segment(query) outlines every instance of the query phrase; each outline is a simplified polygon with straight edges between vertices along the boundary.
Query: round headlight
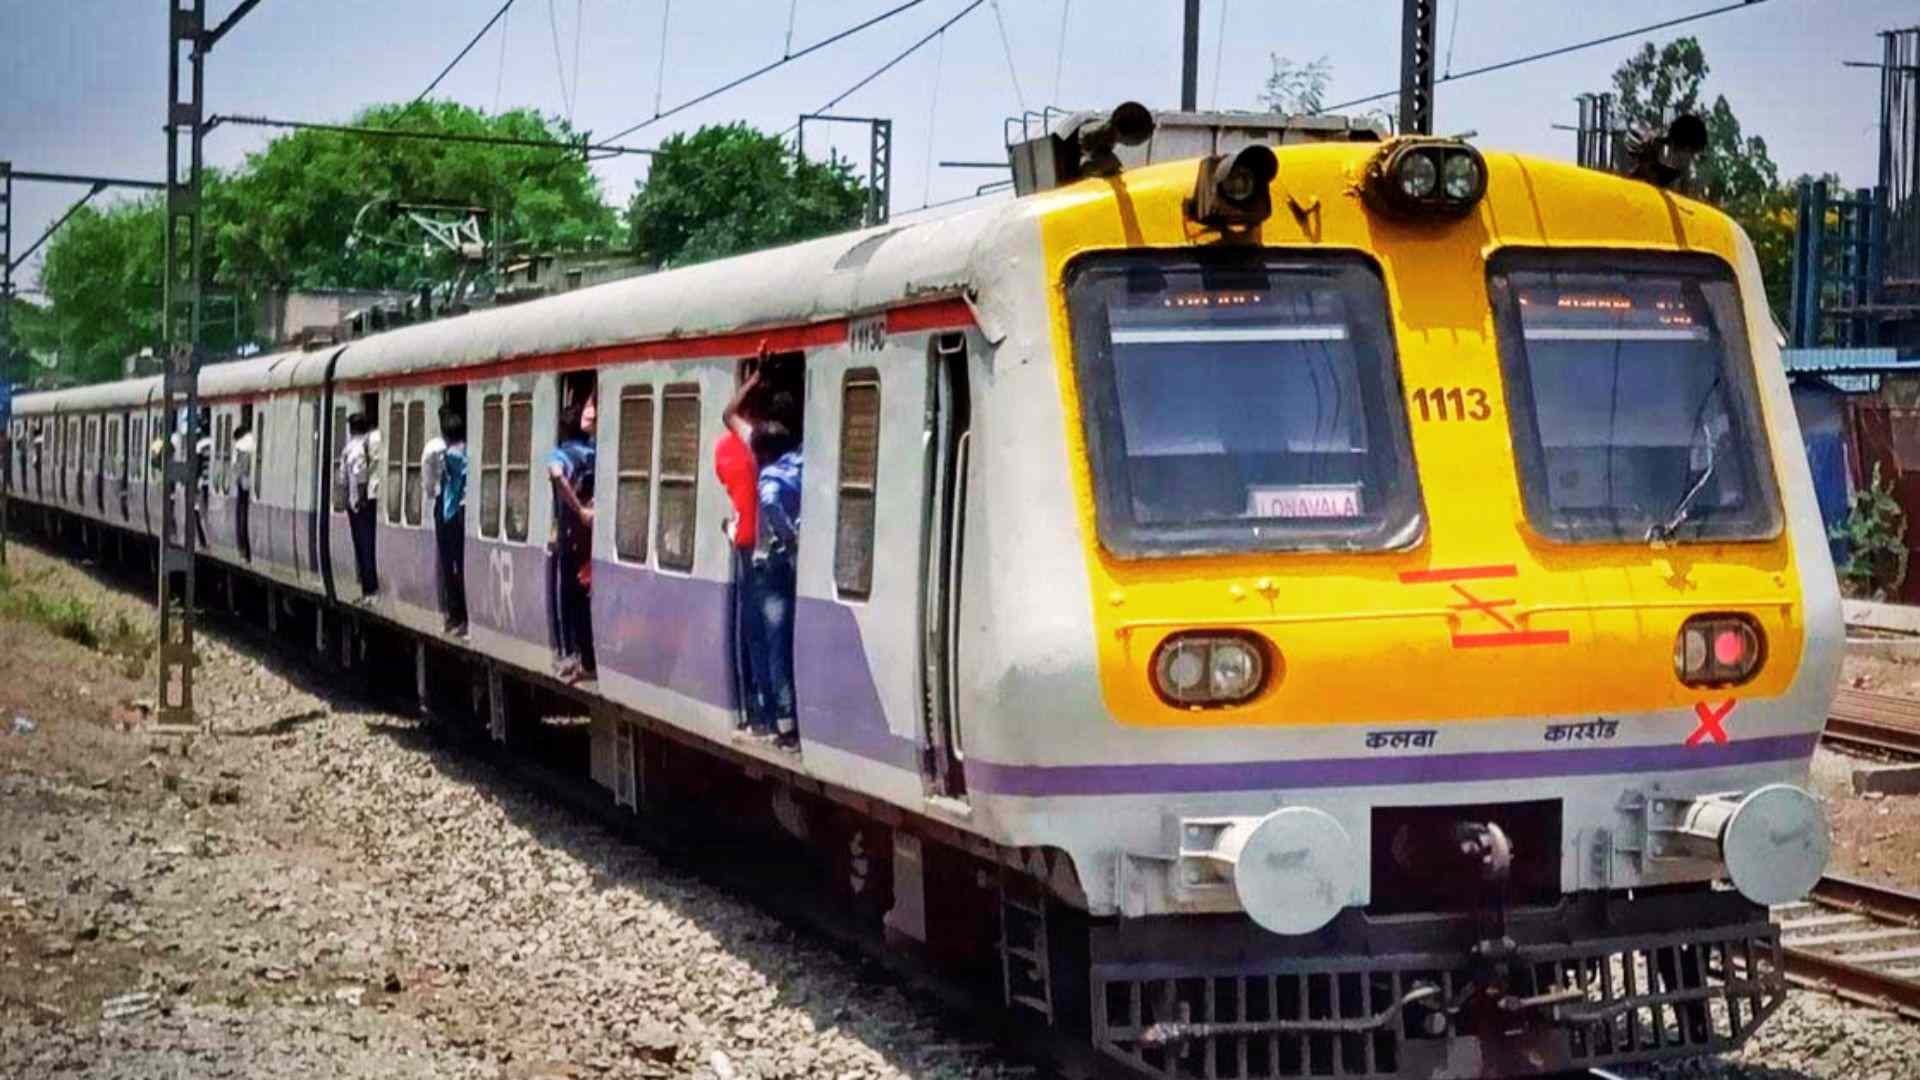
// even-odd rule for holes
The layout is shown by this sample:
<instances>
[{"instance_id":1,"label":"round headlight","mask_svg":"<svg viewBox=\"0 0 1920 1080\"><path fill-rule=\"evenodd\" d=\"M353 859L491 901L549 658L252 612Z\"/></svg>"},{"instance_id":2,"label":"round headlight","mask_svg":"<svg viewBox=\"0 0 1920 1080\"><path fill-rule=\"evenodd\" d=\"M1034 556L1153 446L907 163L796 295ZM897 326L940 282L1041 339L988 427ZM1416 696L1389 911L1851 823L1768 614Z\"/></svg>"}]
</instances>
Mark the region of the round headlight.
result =
<instances>
[{"instance_id":1,"label":"round headlight","mask_svg":"<svg viewBox=\"0 0 1920 1080\"><path fill-rule=\"evenodd\" d=\"M1462 201L1473 198L1481 187L1480 165L1470 153L1452 153L1447 156L1443 168L1443 190L1446 197L1453 200Z\"/></svg>"},{"instance_id":2,"label":"round headlight","mask_svg":"<svg viewBox=\"0 0 1920 1080\"><path fill-rule=\"evenodd\" d=\"M1215 701L1237 701L1249 696L1259 685L1262 665L1260 657L1252 647L1239 640L1227 639L1216 642L1212 647L1210 659L1210 692Z\"/></svg>"},{"instance_id":3,"label":"round headlight","mask_svg":"<svg viewBox=\"0 0 1920 1080\"><path fill-rule=\"evenodd\" d=\"M1398 166L1398 183L1403 193L1413 199L1426 199L1432 196L1439 182L1439 170L1431 155L1416 152L1405 155Z\"/></svg>"},{"instance_id":4,"label":"round headlight","mask_svg":"<svg viewBox=\"0 0 1920 1080\"><path fill-rule=\"evenodd\" d=\"M1233 202L1245 202L1256 194L1257 180L1249 170L1242 168L1231 168L1221 180L1219 189L1222 196Z\"/></svg>"},{"instance_id":5,"label":"round headlight","mask_svg":"<svg viewBox=\"0 0 1920 1080\"><path fill-rule=\"evenodd\" d=\"M1183 698L1190 696L1199 688L1206 675L1205 647L1184 645L1168 651L1162 662L1162 678L1167 690L1175 696Z\"/></svg>"}]
</instances>

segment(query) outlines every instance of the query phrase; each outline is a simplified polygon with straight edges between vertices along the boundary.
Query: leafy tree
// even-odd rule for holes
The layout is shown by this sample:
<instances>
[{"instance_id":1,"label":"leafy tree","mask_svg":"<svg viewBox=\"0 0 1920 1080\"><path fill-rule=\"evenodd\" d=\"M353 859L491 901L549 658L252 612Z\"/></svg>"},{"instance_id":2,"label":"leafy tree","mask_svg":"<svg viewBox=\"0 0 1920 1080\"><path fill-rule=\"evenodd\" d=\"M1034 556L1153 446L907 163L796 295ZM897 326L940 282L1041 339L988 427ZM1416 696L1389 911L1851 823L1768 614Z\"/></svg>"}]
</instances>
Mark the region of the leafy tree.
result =
<instances>
[{"instance_id":1,"label":"leafy tree","mask_svg":"<svg viewBox=\"0 0 1920 1080\"><path fill-rule=\"evenodd\" d=\"M1289 116L1319 113L1322 109L1332 74L1331 64L1325 56L1303 63L1297 63L1276 53L1271 55L1272 69L1260 97L1270 111Z\"/></svg>"},{"instance_id":2,"label":"leafy tree","mask_svg":"<svg viewBox=\"0 0 1920 1080\"><path fill-rule=\"evenodd\" d=\"M1723 94L1703 105L1706 79L1710 69L1697 38L1680 37L1660 48L1648 42L1614 71L1613 81L1620 118L1631 130L1660 131L1677 115L1691 113L1701 116L1708 130L1707 147L1694 163L1690 188L1692 195L1722 208L1745 229L1755 246L1771 305L1777 316L1788 309L1791 276L1794 194L1782 184L1763 138L1745 133Z\"/></svg>"},{"instance_id":3,"label":"leafy tree","mask_svg":"<svg viewBox=\"0 0 1920 1080\"><path fill-rule=\"evenodd\" d=\"M84 207L49 242L40 275L41 288L53 299L50 311L39 327L24 328L23 341L31 351L58 354L60 374L84 383L119 378L124 358L158 342L164 266L162 198L150 195L104 208Z\"/></svg>"},{"instance_id":4,"label":"leafy tree","mask_svg":"<svg viewBox=\"0 0 1920 1080\"><path fill-rule=\"evenodd\" d=\"M548 149L374 137L306 129L272 141L208 201L214 249L229 280L254 286L395 288L450 277L454 256L438 248L425 249L418 229L381 207L359 216L373 199L477 207L496 215L502 244L552 248L609 242L617 230L617 214L604 204L596 179L581 155ZM376 106L353 117L353 125L406 131L558 141L575 137L565 122L520 109L492 116L448 101ZM350 244L356 219L371 227Z\"/></svg>"},{"instance_id":5,"label":"leafy tree","mask_svg":"<svg viewBox=\"0 0 1920 1080\"><path fill-rule=\"evenodd\" d=\"M209 283L204 342L217 353L248 342L254 301L266 290L291 287L403 288L452 277L452 254L424 249L418 228L378 209L366 215L361 243L348 244L361 209L377 199L474 206L497 212L502 246L572 247L607 243L619 234L618 212L604 203L596 180L581 155L552 149L383 138L307 130L278 138L230 174L209 171L205 184L206 279ZM163 200L151 197L78 213L49 243L39 284L53 301L48 327L27 347L61 355L62 374L85 382L118 377L124 357L160 342L161 281L164 271ZM369 107L352 119L358 126L562 142L573 137L566 124L523 109L492 116L450 102Z\"/></svg>"},{"instance_id":6,"label":"leafy tree","mask_svg":"<svg viewBox=\"0 0 1920 1080\"><path fill-rule=\"evenodd\" d=\"M781 140L741 123L703 127L691 135L672 135L661 143L627 210L635 250L660 265L695 263L768 247L809 239L858 226L867 197L865 188L848 163L837 159L824 164L798 158Z\"/></svg>"}]
</instances>

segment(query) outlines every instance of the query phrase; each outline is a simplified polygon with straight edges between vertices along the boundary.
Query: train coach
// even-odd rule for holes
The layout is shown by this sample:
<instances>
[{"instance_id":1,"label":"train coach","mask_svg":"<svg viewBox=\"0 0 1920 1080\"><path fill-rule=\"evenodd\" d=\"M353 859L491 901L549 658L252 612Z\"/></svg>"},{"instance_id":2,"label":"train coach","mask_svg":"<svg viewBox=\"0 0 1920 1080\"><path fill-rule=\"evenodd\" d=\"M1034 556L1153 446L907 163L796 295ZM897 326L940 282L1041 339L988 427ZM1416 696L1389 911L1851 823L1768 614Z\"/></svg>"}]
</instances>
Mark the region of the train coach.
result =
<instances>
[{"instance_id":1,"label":"train coach","mask_svg":"<svg viewBox=\"0 0 1920 1080\"><path fill-rule=\"evenodd\" d=\"M479 686L496 736L541 694L589 713L592 778L623 806L694 802L767 817L814 846L833 879L896 942L997 982L1016 1013L1086 1038L1120 1071L1161 1077L1515 1077L1721 1051L1738 1046L1785 998L1785 976L1767 906L1804 894L1825 866L1828 826L1802 785L1839 669L1840 604L1751 243L1725 215L1655 184L1440 139L1382 137L1361 127L1159 129L1137 108L1072 121L1020 151L1024 197L937 220L868 230L205 371L209 462L202 566L268 588L275 620L372 667L456 666ZM712 452L745 359L765 351L800 373L805 455L794 660L801 748L797 756L735 737L739 681L728 642L732 558ZM158 411L156 379L19 398L10 483L73 539L137 548L162 521L152 444L184 426ZM570 685L550 677L546 580L555 496L544 474L563 407L590 384L601 415L590 598L598 678ZM445 635L419 457L448 406L464 414L472 454L464 549L471 633ZM378 589L358 581L336 465L353 412L379 418ZM254 432L250 508L238 512L234 431Z\"/></svg>"}]
</instances>

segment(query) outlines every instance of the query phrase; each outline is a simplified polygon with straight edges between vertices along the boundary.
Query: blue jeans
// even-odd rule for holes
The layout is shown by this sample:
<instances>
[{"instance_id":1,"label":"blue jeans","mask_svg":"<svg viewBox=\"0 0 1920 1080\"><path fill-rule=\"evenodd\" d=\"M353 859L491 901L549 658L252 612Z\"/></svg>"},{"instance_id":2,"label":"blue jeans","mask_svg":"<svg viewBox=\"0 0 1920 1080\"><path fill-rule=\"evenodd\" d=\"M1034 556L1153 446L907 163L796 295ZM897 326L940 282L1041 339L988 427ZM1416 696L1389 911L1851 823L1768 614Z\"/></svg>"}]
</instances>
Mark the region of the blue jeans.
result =
<instances>
[{"instance_id":1,"label":"blue jeans","mask_svg":"<svg viewBox=\"0 0 1920 1080\"><path fill-rule=\"evenodd\" d=\"M790 553L776 552L754 565L752 577L752 605L758 626L764 664L756 666L755 674L761 704L760 715L752 725L761 732L772 731L783 735L797 734L793 679L794 612L796 584L795 567Z\"/></svg>"},{"instance_id":2,"label":"blue jeans","mask_svg":"<svg viewBox=\"0 0 1920 1080\"><path fill-rule=\"evenodd\" d=\"M728 654L730 658L735 698L739 712L737 726L772 731L772 720L765 715L764 696L761 691L765 659L765 637L761 619L751 550L734 547L733 552L733 578L729 588Z\"/></svg>"}]
</instances>

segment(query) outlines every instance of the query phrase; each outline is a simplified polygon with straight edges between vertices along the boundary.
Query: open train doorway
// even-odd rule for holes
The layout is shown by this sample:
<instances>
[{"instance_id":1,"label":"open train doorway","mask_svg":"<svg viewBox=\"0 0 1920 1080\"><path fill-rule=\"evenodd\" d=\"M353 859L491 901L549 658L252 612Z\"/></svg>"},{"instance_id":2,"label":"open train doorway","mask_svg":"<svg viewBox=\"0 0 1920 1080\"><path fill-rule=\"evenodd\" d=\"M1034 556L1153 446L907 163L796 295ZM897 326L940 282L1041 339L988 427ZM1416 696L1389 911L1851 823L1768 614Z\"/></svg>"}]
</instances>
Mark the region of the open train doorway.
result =
<instances>
[{"instance_id":1,"label":"open train doorway","mask_svg":"<svg viewBox=\"0 0 1920 1080\"><path fill-rule=\"evenodd\" d=\"M967 790L964 774L964 743L956 673L962 596L961 574L971 439L971 404L967 340L962 332L935 336L929 344L928 483L929 500L923 581L923 649L927 734L923 770L931 795L964 800Z\"/></svg>"},{"instance_id":2,"label":"open train doorway","mask_svg":"<svg viewBox=\"0 0 1920 1080\"><path fill-rule=\"evenodd\" d=\"M737 726L753 734L776 737L797 747L798 730L793 658L797 592L796 569L799 473L804 456L806 371L803 352L765 353L742 360L736 367L735 390L724 412L725 430L715 451L715 468L734 512L725 526L733 551L728 630Z\"/></svg>"},{"instance_id":3,"label":"open train doorway","mask_svg":"<svg viewBox=\"0 0 1920 1080\"><path fill-rule=\"evenodd\" d=\"M599 429L596 373L588 369L559 375L558 418L553 451L546 468L552 496L546 606L555 675L567 682L585 682L597 679L597 659L591 602L593 566L592 547Z\"/></svg>"}]
</instances>

